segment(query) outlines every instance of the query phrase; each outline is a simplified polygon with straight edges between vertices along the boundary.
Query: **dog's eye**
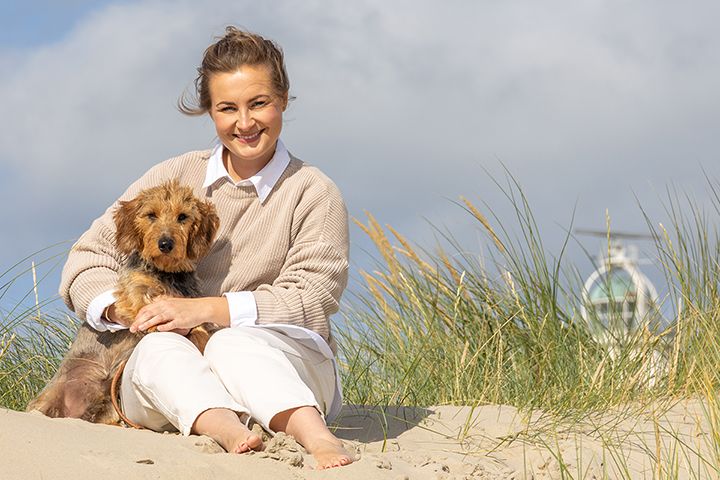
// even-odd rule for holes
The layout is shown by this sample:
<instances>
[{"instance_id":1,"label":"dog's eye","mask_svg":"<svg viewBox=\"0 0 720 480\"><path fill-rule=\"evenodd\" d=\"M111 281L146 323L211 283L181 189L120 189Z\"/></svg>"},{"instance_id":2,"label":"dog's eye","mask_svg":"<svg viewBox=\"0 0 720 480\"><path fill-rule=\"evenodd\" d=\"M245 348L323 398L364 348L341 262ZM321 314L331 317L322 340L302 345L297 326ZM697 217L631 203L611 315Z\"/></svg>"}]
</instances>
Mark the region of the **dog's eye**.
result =
<instances>
[{"instance_id":1,"label":"dog's eye","mask_svg":"<svg viewBox=\"0 0 720 480\"><path fill-rule=\"evenodd\" d=\"M188 217L186 214L182 213L178 215L177 220L177 221L181 223L185 221Z\"/></svg>"},{"instance_id":2,"label":"dog's eye","mask_svg":"<svg viewBox=\"0 0 720 480\"><path fill-rule=\"evenodd\" d=\"M152 213L148 213L146 216L147 219L151 221L155 221L157 218L156 214Z\"/></svg>"}]
</instances>

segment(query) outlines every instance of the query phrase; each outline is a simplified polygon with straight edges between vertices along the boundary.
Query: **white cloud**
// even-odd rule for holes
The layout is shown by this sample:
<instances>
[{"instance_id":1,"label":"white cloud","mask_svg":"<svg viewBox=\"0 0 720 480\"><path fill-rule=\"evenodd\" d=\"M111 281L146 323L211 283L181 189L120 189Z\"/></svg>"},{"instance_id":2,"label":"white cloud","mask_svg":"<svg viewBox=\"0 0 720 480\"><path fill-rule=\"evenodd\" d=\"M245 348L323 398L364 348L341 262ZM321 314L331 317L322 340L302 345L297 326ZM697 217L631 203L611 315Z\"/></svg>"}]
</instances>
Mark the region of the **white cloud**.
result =
<instances>
[{"instance_id":1,"label":"white cloud","mask_svg":"<svg viewBox=\"0 0 720 480\"><path fill-rule=\"evenodd\" d=\"M473 242L472 227L462 226L462 212L445 199L464 195L488 201L503 219L511 213L482 167L502 176L499 158L526 188L541 224L561 235L552 222L565 224L577 200L579 225L602 228L606 206L623 228L642 228L632 191L653 202L651 184L660 187L674 178L691 190L703 184L699 163L717 174L719 101L715 91L720 79L720 33L713 23L719 8L714 2L695 2L692 8L671 2L582 1L578 2L448 2L426 7L414 2L216 2L211 3L147 1L105 8L85 19L62 41L30 50L0 54L0 95L6 113L0 121L0 171L14 181L1 184L0 201L16 205L7 215L15 233L0 235L0 249L16 255L80 233L133 179L157 161L187 150L207 147L213 140L213 130L208 120L182 117L174 108L178 95L190 85L204 48L226 23L236 23L274 38L284 47L296 101L288 111L284 137L293 152L324 169L342 188L354 216L367 209L420 239L432 237L422 218L450 224Z\"/></svg>"}]
</instances>

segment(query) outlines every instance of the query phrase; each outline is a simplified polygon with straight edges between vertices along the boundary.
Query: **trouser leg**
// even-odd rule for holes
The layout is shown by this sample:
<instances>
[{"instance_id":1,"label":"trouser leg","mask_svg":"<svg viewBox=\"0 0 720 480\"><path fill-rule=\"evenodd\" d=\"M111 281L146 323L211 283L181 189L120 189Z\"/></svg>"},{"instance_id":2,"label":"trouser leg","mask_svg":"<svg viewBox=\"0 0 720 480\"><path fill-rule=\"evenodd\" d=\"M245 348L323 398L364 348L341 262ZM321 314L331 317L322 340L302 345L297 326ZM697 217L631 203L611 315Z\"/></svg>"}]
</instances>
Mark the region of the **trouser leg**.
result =
<instances>
[{"instance_id":1,"label":"trouser leg","mask_svg":"<svg viewBox=\"0 0 720 480\"><path fill-rule=\"evenodd\" d=\"M177 429L184 435L188 435L196 418L204 411L213 408L227 408L240 413L248 413L247 409L232 398L212 370L208 361L186 337L170 332L155 332L147 335L139 342L127 363L122 377L121 392L121 402L125 413L130 420L153 430L160 431Z\"/></svg>"},{"instance_id":2,"label":"trouser leg","mask_svg":"<svg viewBox=\"0 0 720 480\"><path fill-rule=\"evenodd\" d=\"M332 360L281 333L266 329L250 327L236 327L229 329L224 329L214 334L206 347L205 356L225 388L236 401L246 407L254 419L269 431L269 423L277 413L302 406L315 406L323 416L328 412L335 394L335 370Z\"/></svg>"}]
</instances>

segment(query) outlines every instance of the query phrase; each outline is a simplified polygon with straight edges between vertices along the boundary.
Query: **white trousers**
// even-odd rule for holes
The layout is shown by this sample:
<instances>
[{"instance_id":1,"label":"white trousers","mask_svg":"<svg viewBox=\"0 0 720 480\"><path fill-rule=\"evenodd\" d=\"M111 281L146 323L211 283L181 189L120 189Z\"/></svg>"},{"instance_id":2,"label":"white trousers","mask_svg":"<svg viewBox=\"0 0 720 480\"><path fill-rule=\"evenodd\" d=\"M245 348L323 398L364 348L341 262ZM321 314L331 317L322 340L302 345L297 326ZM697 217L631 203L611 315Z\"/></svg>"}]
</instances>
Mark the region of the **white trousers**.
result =
<instances>
[{"instance_id":1,"label":"white trousers","mask_svg":"<svg viewBox=\"0 0 720 480\"><path fill-rule=\"evenodd\" d=\"M320 353L277 331L253 327L233 327L218 331L210 338L203 355L186 337L170 332L154 332L143 337L130 357L123 373L120 395L124 412L130 420L155 431L178 431L187 436L200 413L212 408L227 408L240 413L246 413L268 430L270 421L277 413L302 406L314 406L323 415L327 414L335 396L335 372L333 361Z\"/></svg>"}]
</instances>

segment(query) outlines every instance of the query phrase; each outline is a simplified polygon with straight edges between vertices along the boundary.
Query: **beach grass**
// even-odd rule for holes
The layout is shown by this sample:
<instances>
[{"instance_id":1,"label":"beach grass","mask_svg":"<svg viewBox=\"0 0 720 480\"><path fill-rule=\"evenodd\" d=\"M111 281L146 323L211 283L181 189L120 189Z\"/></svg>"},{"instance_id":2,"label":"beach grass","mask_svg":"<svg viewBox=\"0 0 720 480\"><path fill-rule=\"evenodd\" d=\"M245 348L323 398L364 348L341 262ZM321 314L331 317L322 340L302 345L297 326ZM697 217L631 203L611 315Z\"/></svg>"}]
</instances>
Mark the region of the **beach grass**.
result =
<instances>
[{"instance_id":1,"label":"beach grass","mask_svg":"<svg viewBox=\"0 0 720 480\"><path fill-rule=\"evenodd\" d=\"M484 405L488 404L511 405L527 412L540 411L544 413L522 436L524 441L544 445L564 466L563 453L547 440L549 433L592 430L607 454L608 479L629 469L612 427L629 418L657 416L677 402L690 399L702 402L708 426L702 449L656 423L657 438L675 437L675 443L643 438L636 441L656 458L656 478L677 478L680 466L695 473L692 479L716 475L720 466L720 400L717 393L720 382L720 243L717 229L720 201L717 185L708 181L711 209L703 210L688 197L669 189L664 200L667 220L661 223L646 216L648 234L653 237L655 260L670 287L663 309L672 314L666 323L646 325L614 341L598 340L597 325L580 317L583 280L576 267L565 260L565 251L576 239L569 232L558 252L548 252L528 201L520 186L511 180L501 191L513 206L513 219L496 219L491 208L461 197L458 206L486 237L488 250L471 254L447 232L437 230L442 242L428 248L416 246L390 225L383 226L372 214L354 222L375 244L378 259L373 270L360 272L363 286L346 293L342 320L335 323L346 403L380 406ZM59 311L52 314L38 298L28 306L0 310L0 406L21 410L54 372L77 327L77 320ZM563 478L583 478L582 459L574 459L574 468L560 468ZM8 271L0 275L0 301L6 285L24 277ZM589 425L587 420L603 414L602 424Z\"/></svg>"},{"instance_id":2,"label":"beach grass","mask_svg":"<svg viewBox=\"0 0 720 480\"><path fill-rule=\"evenodd\" d=\"M38 290L39 283L54 269L59 268L66 254L65 243L54 245L23 259L0 273L0 303L9 307L0 309L0 406L16 410L23 410L27 404L42 388L55 371L75 335L78 325L78 321L58 308L56 297L41 299ZM12 301L7 300L10 291L19 292L19 297ZM22 288L12 290L19 283L23 283ZM38 277L40 267L44 273Z\"/></svg>"},{"instance_id":3,"label":"beach grass","mask_svg":"<svg viewBox=\"0 0 720 480\"><path fill-rule=\"evenodd\" d=\"M486 254L471 256L447 234L446 245L420 250L389 225L382 226L372 214L357 224L374 242L379 257L374 271L362 272L364 288L351 293L351 307L346 309L344 321L339 322L346 398L351 402L370 404L456 405L507 404L528 409L537 408L565 415L580 415L618 405L643 405L665 398L688 398L719 386L720 344L719 299L720 253L717 230L707 214L700 215L697 206L670 192L665 201L671 228L647 218L648 233L653 237L658 263L671 288L663 308L674 316L662 323L648 323L619 339L598 341L597 323L589 323L580 316L583 282L575 266L565 264L564 253L568 243L576 241L569 232L560 251L548 255L528 201L518 185L511 183L511 191L504 191L514 207L517 236L512 236L508 223L487 214L466 198L460 204L486 235L491 250ZM720 212L717 190L710 184L716 214Z\"/></svg>"}]
</instances>

